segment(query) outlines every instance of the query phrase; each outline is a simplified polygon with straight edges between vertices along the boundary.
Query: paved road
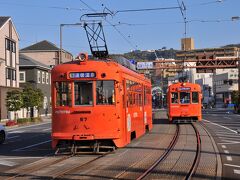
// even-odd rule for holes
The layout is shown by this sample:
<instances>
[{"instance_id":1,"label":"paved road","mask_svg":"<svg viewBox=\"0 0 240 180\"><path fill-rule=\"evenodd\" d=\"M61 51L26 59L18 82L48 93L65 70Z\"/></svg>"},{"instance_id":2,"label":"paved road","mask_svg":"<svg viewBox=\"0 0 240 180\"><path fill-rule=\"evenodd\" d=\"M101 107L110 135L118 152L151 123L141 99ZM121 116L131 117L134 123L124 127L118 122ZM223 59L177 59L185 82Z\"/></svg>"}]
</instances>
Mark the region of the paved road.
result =
<instances>
[{"instance_id":1,"label":"paved road","mask_svg":"<svg viewBox=\"0 0 240 180\"><path fill-rule=\"evenodd\" d=\"M240 115L236 114L235 114L231 111L223 109L214 109L210 110L204 110L203 113L203 121L207 126L210 130L218 146L221 156L223 167L223 179L230 179L230 177L233 179L240 179L240 133L239 135L240 129Z\"/></svg>"},{"instance_id":2,"label":"paved road","mask_svg":"<svg viewBox=\"0 0 240 180\"><path fill-rule=\"evenodd\" d=\"M40 159L47 155L52 154L54 153L51 149L51 138L50 140L51 125L50 121L44 122L40 124L39 124L9 129L8 132L9 133L8 138L4 144L0 145L0 173L12 168L32 162Z\"/></svg>"}]
</instances>

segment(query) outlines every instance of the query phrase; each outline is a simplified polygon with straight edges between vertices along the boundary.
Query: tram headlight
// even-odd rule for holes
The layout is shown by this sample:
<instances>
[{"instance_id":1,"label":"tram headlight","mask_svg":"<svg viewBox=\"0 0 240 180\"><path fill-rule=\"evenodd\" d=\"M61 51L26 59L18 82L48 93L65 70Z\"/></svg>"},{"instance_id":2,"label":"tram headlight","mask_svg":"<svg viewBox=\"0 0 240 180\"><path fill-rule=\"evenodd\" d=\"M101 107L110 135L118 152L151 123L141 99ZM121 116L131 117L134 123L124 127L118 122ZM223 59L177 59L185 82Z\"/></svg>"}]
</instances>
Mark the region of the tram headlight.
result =
<instances>
[{"instance_id":1,"label":"tram headlight","mask_svg":"<svg viewBox=\"0 0 240 180\"><path fill-rule=\"evenodd\" d=\"M88 60L88 54L86 53L81 53L74 59L79 61L81 62L84 62Z\"/></svg>"}]
</instances>

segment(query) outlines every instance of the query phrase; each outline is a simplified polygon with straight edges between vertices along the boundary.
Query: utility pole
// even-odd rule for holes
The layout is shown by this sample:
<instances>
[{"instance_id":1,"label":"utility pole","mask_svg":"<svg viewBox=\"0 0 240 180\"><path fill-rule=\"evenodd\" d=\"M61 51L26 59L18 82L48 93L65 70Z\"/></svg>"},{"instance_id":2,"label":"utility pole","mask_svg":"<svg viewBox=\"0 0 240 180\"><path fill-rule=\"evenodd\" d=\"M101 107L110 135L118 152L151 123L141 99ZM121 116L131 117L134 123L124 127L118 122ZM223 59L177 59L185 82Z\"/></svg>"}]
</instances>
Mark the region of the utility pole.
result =
<instances>
[{"instance_id":1,"label":"utility pole","mask_svg":"<svg viewBox=\"0 0 240 180\"><path fill-rule=\"evenodd\" d=\"M62 62L62 29L64 25L62 24L60 24L60 49L58 61L58 64L61 64Z\"/></svg>"},{"instance_id":2,"label":"utility pole","mask_svg":"<svg viewBox=\"0 0 240 180\"><path fill-rule=\"evenodd\" d=\"M239 75L240 71L240 59L239 61L240 58L240 54L239 56L240 51L238 49L237 57L238 55L237 59L238 57L238 108L237 109L239 113L240 111L240 73ZM234 16L230 19L233 21L237 21L240 20L240 16Z\"/></svg>"},{"instance_id":3,"label":"utility pole","mask_svg":"<svg viewBox=\"0 0 240 180\"><path fill-rule=\"evenodd\" d=\"M60 24L60 49L58 61L58 64L61 64L62 62L62 57L63 45L62 47L63 41L63 34L62 36L63 32L63 27L66 26L83 26L83 24L81 23L76 23L74 24Z\"/></svg>"}]
</instances>

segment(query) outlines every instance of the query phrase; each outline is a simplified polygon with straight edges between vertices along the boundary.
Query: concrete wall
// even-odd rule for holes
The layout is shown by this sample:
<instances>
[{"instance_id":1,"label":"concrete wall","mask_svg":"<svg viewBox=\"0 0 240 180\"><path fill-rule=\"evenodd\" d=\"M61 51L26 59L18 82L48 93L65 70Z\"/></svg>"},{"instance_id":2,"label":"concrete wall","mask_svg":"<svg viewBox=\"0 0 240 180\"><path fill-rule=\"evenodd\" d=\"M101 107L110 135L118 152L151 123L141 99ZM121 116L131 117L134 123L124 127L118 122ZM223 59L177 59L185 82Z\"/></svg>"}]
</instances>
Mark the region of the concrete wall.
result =
<instances>
[{"instance_id":1,"label":"concrete wall","mask_svg":"<svg viewBox=\"0 0 240 180\"><path fill-rule=\"evenodd\" d=\"M18 82L19 76L18 78L19 70L19 45L18 41L19 41L17 33L11 21L8 21L7 23L0 28L0 70L1 74L0 79L0 86L19 87L19 80ZM15 69L16 71L16 80L10 82L10 80L6 80L6 68L7 66ZM12 53L6 50L5 39L8 38L15 42L16 46L16 52L14 53ZM13 60L12 66L10 63L9 65L9 59L11 55Z\"/></svg>"},{"instance_id":2,"label":"concrete wall","mask_svg":"<svg viewBox=\"0 0 240 180\"><path fill-rule=\"evenodd\" d=\"M44 108L40 109L40 115L45 115L46 113L51 114L51 93L51 87L50 74L50 70L46 70L39 68L32 68L20 67L20 71L25 71L26 78L26 82L24 83L20 83L20 87L24 87L27 84L31 85L34 89L35 88L41 89L44 95L44 98L43 107ZM39 83L38 78L38 72L40 72L40 77L39 77L41 81ZM42 81L43 77L42 78L43 73L45 76L45 82ZM47 73L48 75L48 84L46 81Z\"/></svg>"},{"instance_id":3,"label":"concrete wall","mask_svg":"<svg viewBox=\"0 0 240 180\"><path fill-rule=\"evenodd\" d=\"M59 58L59 52L57 51L21 51L21 54L25 55L33 59L38 61L39 62L49 66L53 66L58 64ZM62 56L62 62L68 62L72 60L72 55L68 53L65 54L63 51Z\"/></svg>"}]
</instances>

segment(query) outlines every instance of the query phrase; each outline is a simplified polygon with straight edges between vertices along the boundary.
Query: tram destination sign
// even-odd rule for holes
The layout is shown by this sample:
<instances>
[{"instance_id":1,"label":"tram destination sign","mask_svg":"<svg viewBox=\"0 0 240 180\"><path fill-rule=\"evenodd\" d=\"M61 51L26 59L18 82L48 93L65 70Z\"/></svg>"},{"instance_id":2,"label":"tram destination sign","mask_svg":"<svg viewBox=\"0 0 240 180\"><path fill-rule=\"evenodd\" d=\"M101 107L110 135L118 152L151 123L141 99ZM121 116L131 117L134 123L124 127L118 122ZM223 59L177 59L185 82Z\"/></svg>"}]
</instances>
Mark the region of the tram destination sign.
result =
<instances>
[{"instance_id":1,"label":"tram destination sign","mask_svg":"<svg viewBox=\"0 0 240 180\"><path fill-rule=\"evenodd\" d=\"M96 73L94 72L73 72L69 74L69 77L72 78L95 78L96 77Z\"/></svg>"},{"instance_id":2,"label":"tram destination sign","mask_svg":"<svg viewBox=\"0 0 240 180\"><path fill-rule=\"evenodd\" d=\"M180 87L179 90L182 91L187 91L192 89L189 87Z\"/></svg>"}]
</instances>

